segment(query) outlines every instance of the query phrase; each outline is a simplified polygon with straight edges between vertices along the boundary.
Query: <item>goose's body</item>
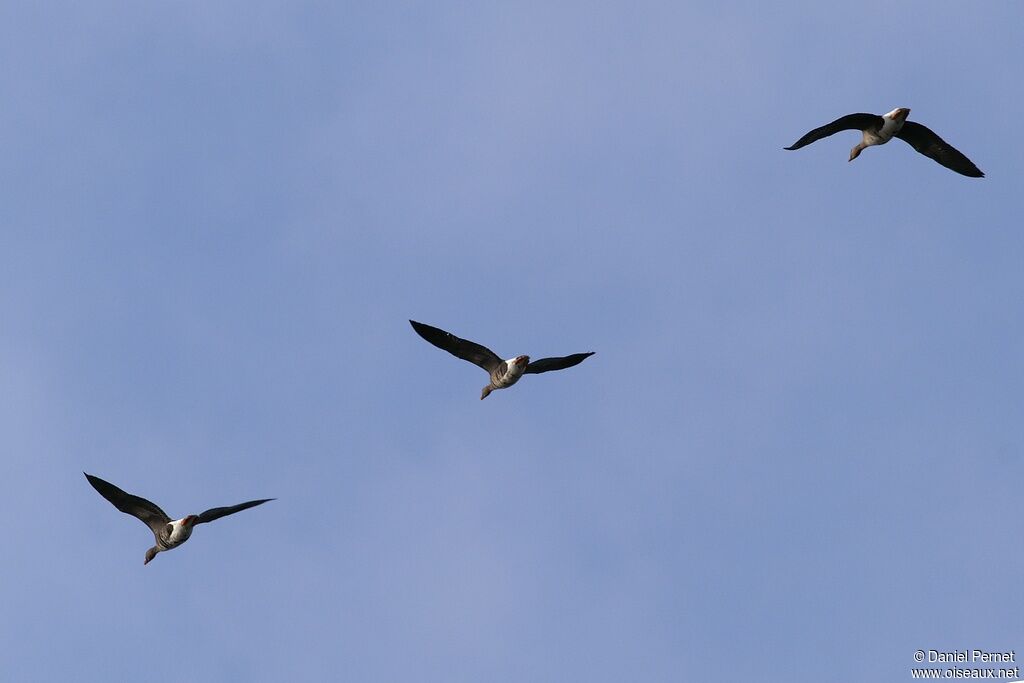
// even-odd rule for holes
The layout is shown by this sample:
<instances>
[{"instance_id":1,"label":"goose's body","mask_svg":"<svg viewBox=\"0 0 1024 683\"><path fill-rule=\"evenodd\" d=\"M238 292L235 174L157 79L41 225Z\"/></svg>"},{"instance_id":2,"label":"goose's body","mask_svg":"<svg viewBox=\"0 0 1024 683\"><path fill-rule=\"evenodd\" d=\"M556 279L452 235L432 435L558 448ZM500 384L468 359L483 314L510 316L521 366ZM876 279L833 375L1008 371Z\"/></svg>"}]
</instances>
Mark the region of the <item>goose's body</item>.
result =
<instances>
[{"instance_id":1,"label":"goose's body","mask_svg":"<svg viewBox=\"0 0 1024 683\"><path fill-rule=\"evenodd\" d=\"M178 547L189 539L195 526L259 505L274 499L263 499L250 501L232 506L209 509L198 515L189 515L181 519L173 520L156 505L149 500L129 494L112 484L92 475L83 472L93 488L118 509L139 519L151 529L155 538L155 545L147 551L144 564L148 564L158 553Z\"/></svg>"},{"instance_id":2,"label":"goose's body","mask_svg":"<svg viewBox=\"0 0 1024 683\"><path fill-rule=\"evenodd\" d=\"M494 368L490 373L490 384L489 386L491 390L507 388L515 384L524 375L529 364L529 356L522 355L514 358L503 361Z\"/></svg>"},{"instance_id":3,"label":"goose's body","mask_svg":"<svg viewBox=\"0 0 1024 683\"><path fill-rule=\"evenodd\" d=\"M885 144L895 137L902 139L917 151L949 169L969 177L984 177L984 173L965 156L928 128L920 124L906 120L911 110L907 108L898 108L882 116L865 113L849 114L807 133L786 150L795 150L844 130L861 130L863 140L851 149L849 161L853 160L867 147Z\"/></svg>"},{"instance_id":4,"label":"goose's body","mask_svg":"<svg viewBox=\"0 0 1024 683\"><path fill-rule=\"evenodd\" d=\"M462 359L473 363L488 372L491 381L482 389L481 400L487 397L492 391L512 386L526 374L535 374L568 368L580 363L595 352L579 353L564 357L544 358L531 363L529 356L521 355L504 361L489 349L477 343L459 338L448 332L425 324L410 320L411 325L420 336L430 343Z\"/></svg>"}]
</instances>

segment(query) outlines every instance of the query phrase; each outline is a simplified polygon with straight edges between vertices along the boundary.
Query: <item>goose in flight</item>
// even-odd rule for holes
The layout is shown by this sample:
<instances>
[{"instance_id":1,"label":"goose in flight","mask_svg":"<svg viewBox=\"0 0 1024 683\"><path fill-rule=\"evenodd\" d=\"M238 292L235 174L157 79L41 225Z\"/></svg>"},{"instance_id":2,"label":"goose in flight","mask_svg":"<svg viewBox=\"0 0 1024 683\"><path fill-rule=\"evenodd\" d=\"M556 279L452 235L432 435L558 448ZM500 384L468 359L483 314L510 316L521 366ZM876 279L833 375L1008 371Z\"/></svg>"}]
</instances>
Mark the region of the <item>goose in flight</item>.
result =
<instances>
[{"instance_id":1,"label":"goose in flight","mask_svg":"<svg viewBox=\"0 0 1024 683\"><path fill-rule=\"evenodd\" d=\"M491 382L482 389L481 400L487 397L493 390L506 388L513 385L525 374L536 374L568 368L580 363L595 352L579 353L564 357L545 358L531 362L529 356L521 355L511 359L503 360L490 350L479 344L459 338L448 332L425 324L410 320L411 325L420 336L433 345L446 351L457 357L475 364L489 373Z\"/></svg>"},{"instance_id":2,"label":"goose in flight","mask_svg":"<svg viewBox=\"0 0 1024 683\"><path fill-rule=\"evenodd\" d=\"M854 160L866 147L884 144L894 137L898 137L912 146L915 150L952 170L965 176L977 178L984 177L984 173L964 155L925 126L906 120L911 110L907 108L898 108L882 116L866 113L849 114L807 133L786 150L795 150L844 130L862 130L862 141L852 148L849 161Z\"/></svg>"},{"instance_id":3,"label":"goose in flight","mask_svg":"<svg viewBox=\"0 0 1024 683\"><path fill-rule=\"evenodd\" d=\"M138 518L150 528L155 536L156 544L146 552L144 564L148 564L159 552L170 550L179 546L189 539L195 525L210 522L220 518L264 503L274 499L253 500L233 506L212 508L198 515L189 515L179 520L171 520L157 505L146 499L129 494L112 484L92 475L83 472L88 481L99 493L119 510Z\"/></svg>"}]
</instances>

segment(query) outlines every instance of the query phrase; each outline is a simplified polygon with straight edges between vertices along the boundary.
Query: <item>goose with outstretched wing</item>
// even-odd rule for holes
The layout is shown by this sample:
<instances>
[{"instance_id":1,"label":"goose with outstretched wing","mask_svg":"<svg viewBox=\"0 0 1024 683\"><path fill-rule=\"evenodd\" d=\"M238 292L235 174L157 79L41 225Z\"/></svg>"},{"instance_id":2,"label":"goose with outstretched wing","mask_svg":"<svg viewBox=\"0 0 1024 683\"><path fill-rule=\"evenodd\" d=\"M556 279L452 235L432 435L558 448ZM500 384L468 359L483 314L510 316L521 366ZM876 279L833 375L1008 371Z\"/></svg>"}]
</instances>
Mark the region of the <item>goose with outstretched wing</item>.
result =
<instances>
[{"instance_id":1,"label":"goose with outstretched wing","mask_svg":"<svg viewBox=\"0 0 1024 683\"><path fill-rule=\"evenodd\" d=\"M524 374L536 374L569 368L580 363L595 352L578 353L569 356L545 358L531 362L529 356L522 355L506 360L502 359L489 349L477 343L463 339L441 329L410 320L413 329L425 340L459 358L470 362L480 367L489 373L490 383L482 389L481 400L487 397L492 391L509 387L516 383Z\"/></svg>"},{"instance_id":2,"label":"goose with outstretched wing","mask_svg":"<svg viewBox=\"0 0 1024 683\"><path fill-rule=\"evenodd\" d=\"M977 178L984 177L984 173L963 154L924 125L907 120L910 108L898 108L882 116L866 113L849 114L807 133L786 150L795 150L844 130L861 130L863 140L851 149L849 161L853 161L866 147L884 144L896 137L908 143L917 151L949 169L966 176Z\"/></svg>"},{"instance_id":3,"label":"goose with outstretched wing","mask_svg":"<svg viewBox=\"0 0 1024 683\"><path fill-rule=\"evenodd\" d=\"M150 528L154 535L156 544L146 552L144 564L148 564L159 552L170 550L179 546L189 539L196 525L209 522L264 503L275 499L262 499L250 501L231 506L212 508L198 515L190 515L173 521L160 507L148 500L128 493L114 485L90 474L83 473L94 489L120 511L138 518Z\"/></svg>"}]
</instances>

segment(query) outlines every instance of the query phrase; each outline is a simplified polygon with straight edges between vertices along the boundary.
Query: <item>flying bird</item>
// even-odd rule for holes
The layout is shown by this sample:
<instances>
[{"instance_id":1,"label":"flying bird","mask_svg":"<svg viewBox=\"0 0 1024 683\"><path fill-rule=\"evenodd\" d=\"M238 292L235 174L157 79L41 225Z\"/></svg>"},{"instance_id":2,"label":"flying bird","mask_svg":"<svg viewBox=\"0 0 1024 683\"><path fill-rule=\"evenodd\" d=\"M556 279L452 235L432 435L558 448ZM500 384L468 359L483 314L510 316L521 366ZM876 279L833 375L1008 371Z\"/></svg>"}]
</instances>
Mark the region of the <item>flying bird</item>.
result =
<instances>
[{"instance_id":1,"label":"flying bird","mask_svg":"<svg viewBox=\"0 0 1024 683\"><path fill-rule=\"evenodd\" d=\"M521 355L511 359L503 360L490 350L479 344L459 338L448 332L425 324L410 320L412 327L425 340L457 357L475 364L489 373L491 382L482 389L481 400L487 397L493 390L506 388L513 385L525 374L536 374L568 368L580 363L595 352L579 353L564 357L544 358L531 363L529 356Z\"/></svg>"},{"instance_id":2,"label":"flying bird","mask_svg":"<svg viewBox=\"0 0 1024 683\"><path fill-rule=\"evenodd\" d=\"M894 137L898 137L912 146L915 150L952 170L965 176L977 178L984 177L984 173L964 155L924 125L907 120L910 108L898 108L882 116L866 113L849 114L807 133L786 150L795 150L844 130L862 130L862 141L852 148L849 161L854 160L866 147L884 144Z\"/></svg>"},{"instance_id":3,"label":"flying bird","mask_svg":"<svg viewBox=\"0 0 1024 683\"><path fill-rule=\"evenodd\" d=\"M148 564L159 552L170 550L179 546L189 539L196 525L213 521L220 518L264 503L274 499L253 500L233 506L212 508L198 515L189 515L179 520L171 520L157 505L146 499L127 493L114 485L90 474L83 472L88 481L99 493L119 510L138 518L150 528L155 536L156 544L146 552L144 564Z\"/></svg>"}]
</instances>

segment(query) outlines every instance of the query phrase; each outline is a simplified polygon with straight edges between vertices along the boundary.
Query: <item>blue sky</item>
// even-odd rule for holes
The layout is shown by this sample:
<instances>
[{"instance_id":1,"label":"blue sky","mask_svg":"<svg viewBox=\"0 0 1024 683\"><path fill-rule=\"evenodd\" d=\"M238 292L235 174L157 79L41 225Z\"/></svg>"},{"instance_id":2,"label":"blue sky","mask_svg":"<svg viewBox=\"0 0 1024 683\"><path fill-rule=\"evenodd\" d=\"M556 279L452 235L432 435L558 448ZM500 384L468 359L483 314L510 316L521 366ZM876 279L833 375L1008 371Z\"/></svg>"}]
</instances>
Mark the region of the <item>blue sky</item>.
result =
<instances>
[{"instance_id":1,"label":"blue sky","mask_svg":"<svg viewBox=\"0 0 1024 683\"><path fill-rule=\"evenodd\" d=\"M0 6L0 315L0 436L5 528L0 564L0 679L21 681L232 680L472 681L907 680L915 649L1024 649L1020 485L1024 473L1022 155L1018 138L1024 9L1020 3L866 2L858 8L754 3L130 3L44 4L13 1ZM852 111L886 112L900 105L966 154L989 176L975 181L946 170L898 141L845 162L858 134L843 133L796 152L781 151L809 129ZM158 503L175 517L258 497L278 500L199 529L186 546L142 566L150 532L100 499L81 475L83 469ZM485 344L504 357L598 352L576 369L533 377L479 402L485 373L426 344L407 325L411 317Z\"/></svg>"}]
</instances>

